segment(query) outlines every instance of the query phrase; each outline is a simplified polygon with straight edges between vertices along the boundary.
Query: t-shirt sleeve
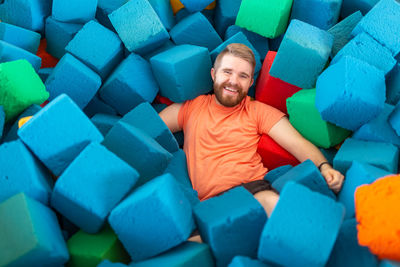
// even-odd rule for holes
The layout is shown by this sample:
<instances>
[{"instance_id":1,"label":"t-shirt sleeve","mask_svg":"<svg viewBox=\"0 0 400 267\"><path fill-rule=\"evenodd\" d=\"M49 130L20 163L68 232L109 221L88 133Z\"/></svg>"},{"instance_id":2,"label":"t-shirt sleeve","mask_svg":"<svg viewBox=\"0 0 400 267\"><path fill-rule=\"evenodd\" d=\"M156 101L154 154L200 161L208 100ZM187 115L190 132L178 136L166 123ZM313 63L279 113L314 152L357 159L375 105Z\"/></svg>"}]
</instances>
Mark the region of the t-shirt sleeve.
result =
<instances>
[{"instance_id":1,"label":"t-shirt sleeve","mask_svg":"<svg viewBox=\"0 0 400 267\"><path fill-rule=\"evenodd\" d=\"M257 116L258 128L259 134L268 134L270 130L282 117L286 116L286 114L275 108L269 105L256 101L256 111L257 109L256 116Z\"/></svg>"},{"instance_id":2,"label":"t-shirt sleeve","mask_svg":"<svg viewBox=\"0 0 400 267\"><path fill-rule=\"evenodd\" d=\"M183 129L183 128L186 123L186 121L188 117L190 102L192 101L185 101L182 105L178 113L178 123L179 127Z\"/></svg>"}]
</instances>

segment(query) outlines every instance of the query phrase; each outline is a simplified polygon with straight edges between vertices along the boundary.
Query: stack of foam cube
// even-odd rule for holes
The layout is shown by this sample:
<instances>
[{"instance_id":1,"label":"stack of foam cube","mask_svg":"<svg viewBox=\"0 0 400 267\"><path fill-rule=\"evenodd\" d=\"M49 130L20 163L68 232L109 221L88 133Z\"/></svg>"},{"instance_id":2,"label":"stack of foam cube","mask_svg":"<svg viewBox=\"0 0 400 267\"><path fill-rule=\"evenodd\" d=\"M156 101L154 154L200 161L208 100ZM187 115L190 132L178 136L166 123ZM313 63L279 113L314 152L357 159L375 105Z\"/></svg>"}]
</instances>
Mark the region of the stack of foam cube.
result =
<instances>
[{"instance_id":1,"label":"stack of foam cube","mask_svg":"<svg viewBox=\"0 0 400 267\"><path fill-rule=\"evenodd\" d=\"M0 216L0 266L184 266L272 266L396 266L392 261L380 261L366 248L358 244L354 193L360 185L373 183L378 178L398 172L400 136L400 3L396 0L268 0L86 0L5 0L0 2ZM280 193L280 200L269 219L260 204L241 186L200 203L189 177L181 140L171 133L157 113L171 102L183 102L212 91L211 68L218 53L229 44L237 42L245 44L254 51L256 62L254 85L248 93L255 99L285 112L293 126L307 139L321 149L334 167L347 176L341 191L337 196L329 189L318 169L310 160L300 162L266 134L260 137L258 151L270 172L265 176ZM204 244L186 241L197 227Z\"/></svg>"}]
</instances>

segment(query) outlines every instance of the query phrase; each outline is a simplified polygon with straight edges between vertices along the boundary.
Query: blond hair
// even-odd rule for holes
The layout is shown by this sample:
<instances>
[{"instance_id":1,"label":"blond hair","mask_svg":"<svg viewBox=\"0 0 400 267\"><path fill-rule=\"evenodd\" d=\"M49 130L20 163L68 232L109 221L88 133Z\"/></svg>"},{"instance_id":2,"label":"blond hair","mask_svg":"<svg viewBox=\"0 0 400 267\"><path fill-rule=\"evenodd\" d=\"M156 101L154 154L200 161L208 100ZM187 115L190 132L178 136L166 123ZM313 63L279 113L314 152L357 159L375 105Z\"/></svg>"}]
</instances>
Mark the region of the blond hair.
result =
<instances>
[{"instance_id":1,"label":"blond hair","mask_svg":"<svg viewBox=\"0 0 400 267\"><path fill-rule=\"evenodd\" d=\"M226 54L229 54L240 58L250 63L253 68L252 75L254 75L254 71L256 63L254 54L252 50L247 46L243 44L239 43L231 43L223 49L217 57L214 63L214 68L216 71L219 67L222 59Z\"/></svg>"}]
</instances>

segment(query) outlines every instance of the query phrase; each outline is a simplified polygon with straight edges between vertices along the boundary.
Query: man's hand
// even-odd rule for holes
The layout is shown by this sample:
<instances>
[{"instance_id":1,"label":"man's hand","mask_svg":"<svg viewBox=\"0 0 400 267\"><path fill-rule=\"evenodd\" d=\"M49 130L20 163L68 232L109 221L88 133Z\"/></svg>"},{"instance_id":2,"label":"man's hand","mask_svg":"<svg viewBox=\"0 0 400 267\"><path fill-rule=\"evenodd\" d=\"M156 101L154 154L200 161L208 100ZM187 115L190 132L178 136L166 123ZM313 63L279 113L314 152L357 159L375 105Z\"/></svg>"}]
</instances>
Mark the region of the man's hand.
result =
<instances>
[{"instance_id":1,"label":"man's hand","mask_svg":"<svg viewBox=\"0 0 400 267\"><path fill-rule=\"evenodd\" d=\"M341 190L344 180L344 176L338 171L334 169L328 164L323 164L325 165L321 166L321 173L324 178L326 181L330 189L337 193Z\"/></svg>"}]
</instances>

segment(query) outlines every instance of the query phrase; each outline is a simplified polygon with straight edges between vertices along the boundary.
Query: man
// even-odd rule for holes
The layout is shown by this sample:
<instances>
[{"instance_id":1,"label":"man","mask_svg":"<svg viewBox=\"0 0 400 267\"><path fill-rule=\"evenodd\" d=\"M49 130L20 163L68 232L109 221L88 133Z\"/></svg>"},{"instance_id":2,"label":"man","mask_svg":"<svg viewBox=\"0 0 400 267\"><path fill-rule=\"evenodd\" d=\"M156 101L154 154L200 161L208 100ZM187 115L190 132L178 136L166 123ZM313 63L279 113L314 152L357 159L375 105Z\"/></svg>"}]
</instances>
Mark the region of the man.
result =
<instances>
[{"instance_id":1,"label":"man","mask_svg":"<svg viewBox=\"0 0 400 267\"><path fill-rule=\"evenodd\" d=\"M268 171L262 164L261 157L257 152L257 145L262 134L267 134L293 155L301 162L310 159L318 166L329 187L336 193L340 190L343 182L344 176L329 165L319 149L300 135L290 123L284 113L272 107L256 101L251 101L247 93L253 82L255 63L254 55L248 47L242 44L229 44L216 58L211 74L214 84L214 95L202 95L192 100L181 103L172 104L160 112L160 116L172 132L183 130L185 135L184 142L184 150L187 156L188 170L194 189L198 192L200 200L204 200L222 193L236 186L242 185L254 195L264 208L269 218L279 198L277 192L263 178Z\"/></svg>"}]
</instances>

